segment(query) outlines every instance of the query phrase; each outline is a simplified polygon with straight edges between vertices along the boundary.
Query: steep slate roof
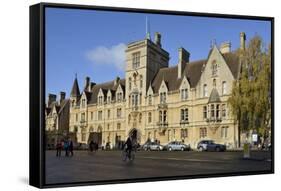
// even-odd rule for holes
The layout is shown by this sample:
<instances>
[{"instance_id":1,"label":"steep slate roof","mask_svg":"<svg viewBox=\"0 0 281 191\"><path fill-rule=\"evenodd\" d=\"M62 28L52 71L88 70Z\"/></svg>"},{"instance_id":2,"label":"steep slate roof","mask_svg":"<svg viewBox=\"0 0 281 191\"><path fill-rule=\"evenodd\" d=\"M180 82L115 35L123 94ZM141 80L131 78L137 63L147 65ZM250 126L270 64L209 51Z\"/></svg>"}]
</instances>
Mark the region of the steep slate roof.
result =
<instances>
[{"instance_id":1,"label":"steep slate roof","mask_svg":"<svg viewBox=\"0 0 281 191\"><path fill-rule=\"evenodd\" d=\"M115 80L114 80L107 82L99 84L97 84L92 88L91 97L89 103L97 103L97 96L99 92L100 89L102 89L104 93L107 93L108 90L113 90L112 93L113 94L112 97L115 97L115 93L120 83L123 90L123 91L125 95L125 79L120 79L118 83L116 84L114 84Z\"/></svg>"},{"instance_id":2,"label":"steep slate roof","mask_svg":"<svg viewBox=\"0 0 281 191\"><path fill-rule=\"evenodd\" d=\"M162 82L163 79L167 85L168 91L172 91L177 89L181 82L181 80L177 78L177 66L172 66L174 67L166 68L161 68L157 74L156 75L152 83L153 90L156 91L153 93L157 93L158 92Z\"/></svg>"},{"instance_id":3,"label":"steep slate roof","mask_svg":"<svg viewBox=\"0 0 281 191\"><path fill-rule=\"evenodd\" d=\"M153 81L152 84L153 89L156 93L158 92L163 79L167 85L168 86L168 90L171 91L178 90L184 76L186 76L189 82L191 87L195 87L200 78L201 74L202 67L206 62L206 60L198 60L200 61L189 62L191 63L186 63L182 77L182 78L178 79L178 68L179 67L175 66L168 68L164 68L160 69Z\"/></svg>"},{"instance_id":4,"label":"steep slate roof","mask_svg":"<svg viewBox=\"0 0 281 191\"><path fill-rule=\"evenodd\" d=\"M178 90L180 86L183 76L186 76L192 88L195 87L200 79L203 70L202 70L208 59L204 59L206 60L201 60L195 61L188 63L186 63L184 70L184 72L181 79L177 79L177 73L178 67L176 66L171 67L167 68L161 68L154 78L152 83L152 87L155 93L158 93L160 87L163 79L168 86L168 90L171 91ZM237 78L239 69L239 57L235 54L231 52L229 53L222 54L228 66L234 77L235 78Z\"/></svg>"},{"instance_id":5,"label":"steep slate roof","mask_svg":"<svg viewBox=\"0 0 281 191\"><path fill-rule=\"evenodd\" d=\"M231 52L229 53L222 54L226 62L232 73L235 79L236 78L238 77L239 65L239 57L235 54Z\"/></svg>"},{"instance_id":6,"label":"steep slate roof","mask_svg":"<svg viewBox=\"0 0 281 191\"><path fill-rule=\"evenodd\" d=\"M208 103L213 103L220 102L220 100L221 102L220 97L216 88L213 88L211 93L209 99Z\"/></svg>"},{"instance_id":7,"label":"steep slate roof","mask_svg":"<svg viewBox=\"0 0 281 191\"><path fill-rule=\"evenodd\" d=\"M75 78L72 89L70 94L72 97L76 97L80 95L80 92L77 78Z\"/></svg>"},{"instance_id":8,"label":"steep slate roof","mask_svg":"<svg viewBox=\"0 0 281 191\"><path fill-rule=\"evenodd\" d=\"M91 99L91 94L93 93L86 91L85 90L85 94L88 101Z\"/></svg>"}]
</instances>

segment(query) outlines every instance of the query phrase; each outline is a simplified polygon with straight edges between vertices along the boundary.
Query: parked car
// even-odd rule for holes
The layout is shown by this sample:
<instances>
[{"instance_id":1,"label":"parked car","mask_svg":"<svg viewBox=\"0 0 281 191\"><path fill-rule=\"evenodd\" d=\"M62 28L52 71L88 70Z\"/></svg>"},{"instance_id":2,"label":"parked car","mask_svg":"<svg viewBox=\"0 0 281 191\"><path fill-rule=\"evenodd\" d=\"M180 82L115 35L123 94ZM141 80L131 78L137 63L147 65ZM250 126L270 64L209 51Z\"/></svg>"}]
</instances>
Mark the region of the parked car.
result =
<instances>
[{"instance_id":1,"label":"parked car","mask_svg":"<svg viewBox=\"0 0 281 191\"><path fill-rule=\"evenodd\" d=\"M147 150L152 151L160 151L164 149L164 146L159 144L160 143L152 142L148 145L147 146Z\"/></svg>"},{"instance_id":2,"label":"parked car","mask_svg":"<svg viewBox=\"0 0 281 191\"><path fill-rule=\"evenodd\" d=\"M141 147L141 149L147 151L152 142L148 142L144 143Z\"/></svg>"},{"instance_id":3,"label":"parked car","mask_svg":"<svg viewBox=\"0 0 281 191\"><path fill-rule=\"evenodd\" d=\"M77 150L88 150L88 144L82 143L78 144L74 144L74 149Z\"/></svg>"},{"instance_id":4,"label":"parked car","mask_svg":"<svg viewBox=\"0 0 281 191\"><path fill-rule=\"evenodd\" d=\"M173 141L169 143L163 148L166 150L170 151L174 151L178 150L183 151L188 150L189 152L190 148L190 145L188 145L178 141Z\"/></svg>"},{"instance_id":5,"label":"parked car","mask_svg":"<svg viewBox=\"0 0 281 191\"><path fill-rule=\"evenodd\" d=\"M224 151L226 150L226 146L222 144L218 144L216 143L212 140L203 140L199 142L197 146L197 149L200 151L215 151L219 152Z\"/></svg>"}]
</instances>

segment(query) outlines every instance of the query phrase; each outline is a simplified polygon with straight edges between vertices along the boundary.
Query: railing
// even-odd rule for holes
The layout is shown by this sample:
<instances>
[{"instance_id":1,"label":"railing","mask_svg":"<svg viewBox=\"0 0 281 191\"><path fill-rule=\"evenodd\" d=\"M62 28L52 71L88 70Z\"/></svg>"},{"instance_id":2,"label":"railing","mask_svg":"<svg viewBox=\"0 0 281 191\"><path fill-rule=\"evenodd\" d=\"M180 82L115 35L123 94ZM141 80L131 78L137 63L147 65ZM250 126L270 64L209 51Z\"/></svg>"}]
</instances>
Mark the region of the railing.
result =
<instances>
[{"instance_id":1,"label":"railing","mask_svg":"<svg viewBox=\"0 0 281 191\"><path fill-rule=\"evenodd\" d=\"M163 103L165 102L158 104L158 109L167 109L168 107L167 103Z\"/></svg>"},{"instance_id":2,"label":"railing","mask_svg":"<svg viewBox=\"0 0 281 191\"><path fill-rule=\"evenodd\" d=\"M180 122L180 126L181 125L189 124L189 121L185 120L181 120Z\"/></svg>"},{"instance_id":3,"label":"railing","mask_svg":"<svg viewBox=\"0 0 281 191\"><path fill-rule=\"evenodd\" d=\"M167 128L168 126L168 122L157 122L157 126L159 126L161 128Z\"/></svg>"},{"instance_id":4,"label":"railing","mask_svg":"<svg viewBox=\"0 0 281 191\"><path fill-rule=\"evenodd\" d=\"M223 121L221 120L223 119L219 118L211 117L213 118L208 118L204 119L207 120L205 121L209 123L212 122L216 122L214 123L221 122Z\"/></svg>"},{"instance_id":5,"label":"railing","mask_svg":"<svg viewBox=\"0 0 281 191\"><path fill-rule=\"evenodd\" d=\"M87 121L85 119L81 119L80 122L81 124L85 124Z\"/></svg>"}]
</instances>

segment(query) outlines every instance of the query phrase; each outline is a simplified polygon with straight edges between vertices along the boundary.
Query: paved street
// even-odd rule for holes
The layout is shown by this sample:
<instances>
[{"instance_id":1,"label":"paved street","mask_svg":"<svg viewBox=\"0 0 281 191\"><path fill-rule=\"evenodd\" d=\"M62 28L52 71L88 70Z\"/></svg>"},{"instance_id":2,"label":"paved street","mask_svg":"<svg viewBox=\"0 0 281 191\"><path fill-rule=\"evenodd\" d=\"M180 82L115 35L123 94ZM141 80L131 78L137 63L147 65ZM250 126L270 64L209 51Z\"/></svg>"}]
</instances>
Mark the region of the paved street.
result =
<instances>
[{"instance_id":1,"label":"paved street","mask_svg":"<svg viewBox=\"0 0 281 191\"><path fill-rule=\"evenodd\" d=\"M234 172L270 170L271 168L270 152L251 152L253 159L249 160L242 159L242 152L179 152L170 152L166 151L158 152L149 152L141 151L136 153L136 158L134 162L123 162L121 158L121 151L99 151L95 153L90 153L86 151L76 151L74 157L63 157L57 158L55 155L55 151L46 151L46 184L71 182L122 179L172 176L189 175L216 173Z\"/></svg>"}]
</instances>

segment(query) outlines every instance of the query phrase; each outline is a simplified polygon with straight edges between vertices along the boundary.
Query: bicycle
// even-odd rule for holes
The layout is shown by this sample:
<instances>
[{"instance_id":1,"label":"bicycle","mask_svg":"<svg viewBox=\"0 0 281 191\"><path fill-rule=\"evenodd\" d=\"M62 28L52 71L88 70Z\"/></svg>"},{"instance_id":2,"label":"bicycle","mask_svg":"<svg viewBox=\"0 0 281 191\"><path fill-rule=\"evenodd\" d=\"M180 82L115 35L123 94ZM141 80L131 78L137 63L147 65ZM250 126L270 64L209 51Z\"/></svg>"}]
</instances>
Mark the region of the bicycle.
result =
<instances>
[{"instance_id":1,"label":"bicycle","mask_svg":"<svg viewBox=\"0 0 281 191\"><path fill-rule=\"evenodd\" d=\"M130 161L134 161L135 157L135 151L136 150L132 149L129 157L129 149L128 152L126 148L125 147L122 151L122 159L125 163L128 159Z\"/></svg>"}]
</instances>

